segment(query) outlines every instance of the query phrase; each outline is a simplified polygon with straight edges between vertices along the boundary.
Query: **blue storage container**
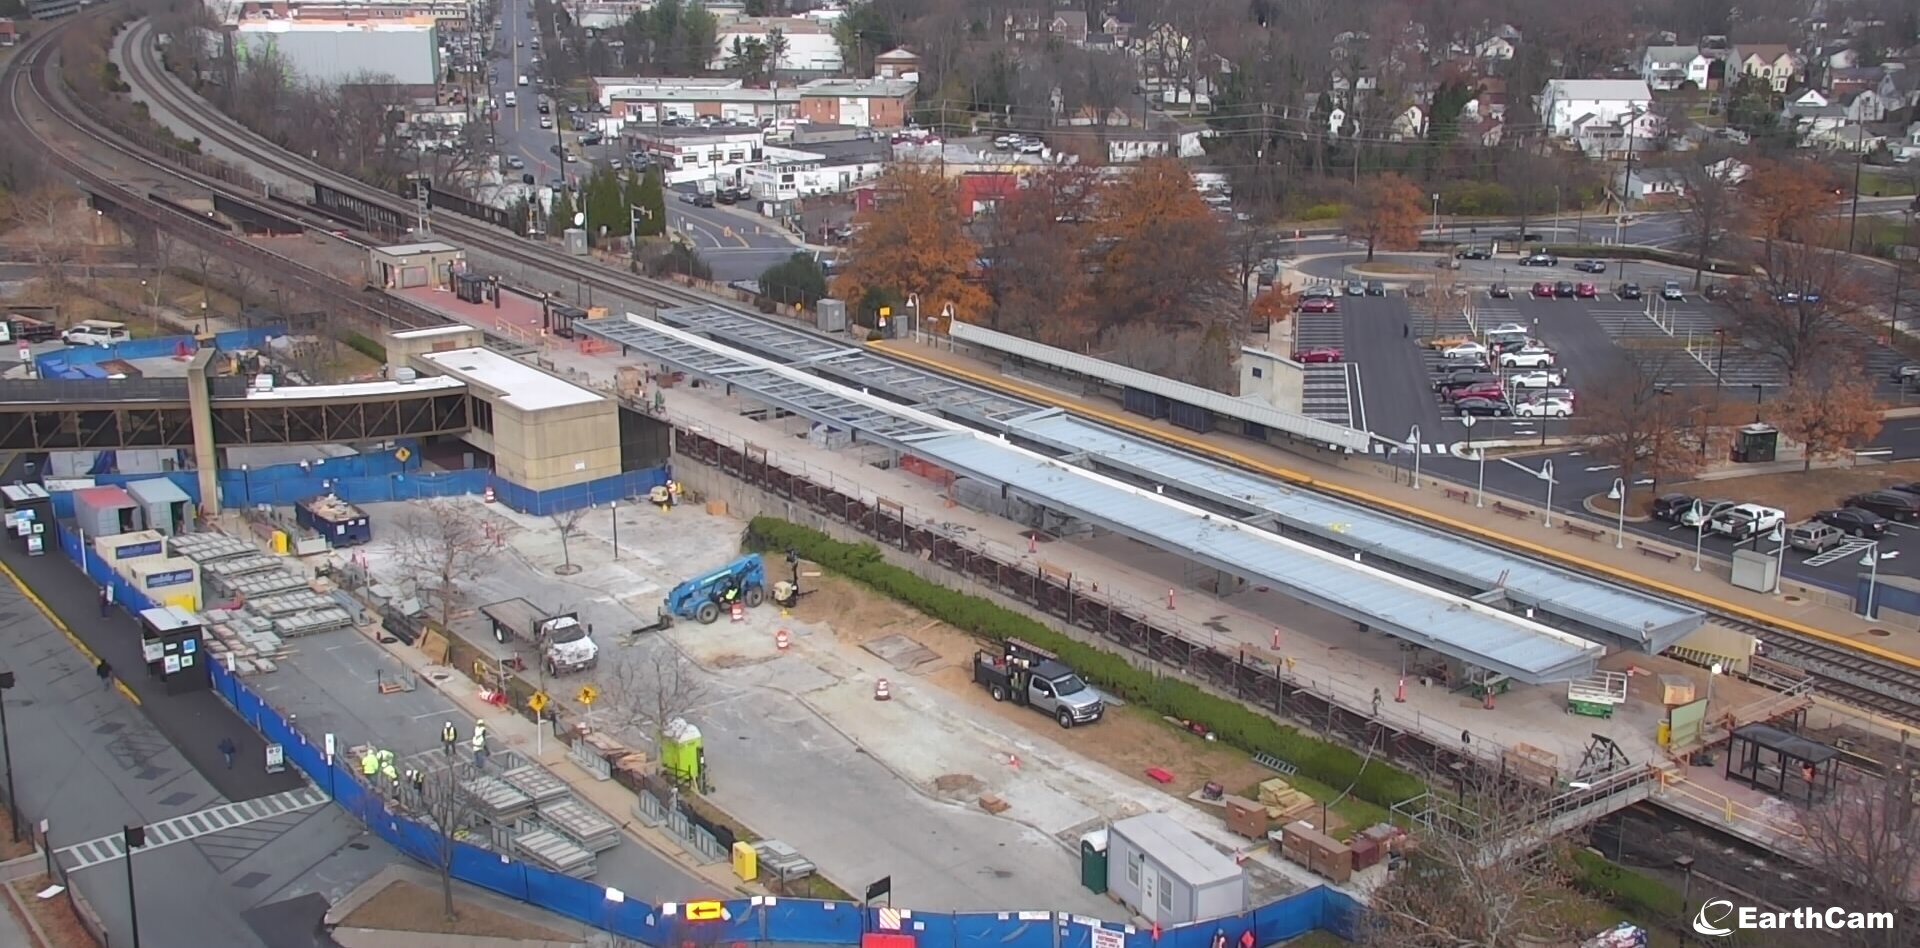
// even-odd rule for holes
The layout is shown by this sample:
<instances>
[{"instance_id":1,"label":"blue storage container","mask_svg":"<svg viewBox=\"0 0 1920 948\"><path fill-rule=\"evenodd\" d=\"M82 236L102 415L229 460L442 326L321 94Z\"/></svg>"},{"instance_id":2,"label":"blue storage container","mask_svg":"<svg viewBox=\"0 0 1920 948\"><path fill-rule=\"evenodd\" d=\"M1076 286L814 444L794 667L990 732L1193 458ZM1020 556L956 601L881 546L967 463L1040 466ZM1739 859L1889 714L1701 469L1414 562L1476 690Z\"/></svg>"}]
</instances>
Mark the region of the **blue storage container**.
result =
<instances>
[{"instance_id":1,"label":"blue storage container","mask_svg":"<svg viewBox=\"0 0 1920 948\"><path fill-rule=\"evenodd\" d=\"M345 547L368 543L371 539L370 518L358 507L330 494L300 502L296 507L296 521L301 526L313 530L325 539L331 548Z\"/></svg>"}]
</instances>

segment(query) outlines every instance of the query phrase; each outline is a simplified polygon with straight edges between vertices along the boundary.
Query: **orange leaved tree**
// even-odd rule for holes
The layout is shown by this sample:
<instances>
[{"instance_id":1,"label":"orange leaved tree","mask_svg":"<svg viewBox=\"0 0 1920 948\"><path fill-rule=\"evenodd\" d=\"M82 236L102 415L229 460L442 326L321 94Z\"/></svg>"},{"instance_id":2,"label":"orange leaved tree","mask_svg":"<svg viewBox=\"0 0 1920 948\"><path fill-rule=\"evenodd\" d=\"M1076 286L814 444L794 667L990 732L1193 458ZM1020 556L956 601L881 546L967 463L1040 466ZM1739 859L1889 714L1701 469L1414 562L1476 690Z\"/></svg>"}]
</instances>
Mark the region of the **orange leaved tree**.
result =
<instances>
[{"instance_id":1,"label":"orange leaved tree","mask_svg":"<svg viewBox=\"0 0 1920 948\"><path fill-rule=\"evenodd\" d=\"M1369 262L1373 259L1376 249L1399 250L1418 249L1420 223L1424 219L1423 193L1410 180L1396 173L1383 173L1360 184L1354 191L1345 216L1345 226L1349 236L1365 240Z\"/></svg>"},{"instance_id":2,"label":"orange leaved tree","mask_svg":"<svg viewBox=\"0 0 1920 948\"><path fill-rule=\"evenodd\" d=\"M929 167L912 164L895 165L879 182L875 206L857 216L858 232L853 242L846 271L835 280L834 291L854 309L863 324L871 324L880 305L895 305L917 294L923 314L936 314L950 302L960 320L983 321L988 304L987 294L973 279L979 264L977 246L966 232L953 184Z\"/></svg>"},{"instance_id":3,"label":"orange leaved tree","mask_svg":"<svg viewBox=\"0 0 1920 948\"><path fill-rule=\"evenodd\" d=\"M1812 160L1757 161L1739 186L1745 205L1744 217L1754 237L1766 244L1767 256L1771 257L1774 241L1804 241L1809 227L1816 226L1838 206L1834 179L1826 169Z\"/></svg>"},{"instance_id":4,"label":"orange leaved tree","mask_svg":"<svg viewBox=\"0 0 1920 948\"><path fill-rule=\"evenodd\" d=\"M1809 471L1814 460L1839 457L1870 442L1881 428L1881 411L1868 386L1850 379L1840 379L1821 383L1804 381L1791 385L1783 397L1772 406L1771 419L1783 434L1804 444L1806 449L1804 469Z\"/></svg>"},{"instance_id":5,"label":"orange leaved tree","mask_svg":"<svg viewBox=\"0 0 1920 948\"><path fill-rule=\"evenodd\" d=\"M1277 284L1255 298L1249 306L1249 311L1256 324L1269 324L1281 322L1291 317L1297 305L1297 296L1292 290Z\"/></svg>"},{"instance_id":6,"label":"orange leaved tree","mask_svg":"<svg viewBox=\"0 0 1920 948\"><path fill-rule=\"evenodd\" d=\"M1106 329L1134 323L1197 326L1236 320L1245 296L1234 288L1223 223L1206 205L1186 167L1179 160L1158 158L1142 162L1106 186L1101 195L1098 211L1094 310Z\"/></svg>"}]
</instances>

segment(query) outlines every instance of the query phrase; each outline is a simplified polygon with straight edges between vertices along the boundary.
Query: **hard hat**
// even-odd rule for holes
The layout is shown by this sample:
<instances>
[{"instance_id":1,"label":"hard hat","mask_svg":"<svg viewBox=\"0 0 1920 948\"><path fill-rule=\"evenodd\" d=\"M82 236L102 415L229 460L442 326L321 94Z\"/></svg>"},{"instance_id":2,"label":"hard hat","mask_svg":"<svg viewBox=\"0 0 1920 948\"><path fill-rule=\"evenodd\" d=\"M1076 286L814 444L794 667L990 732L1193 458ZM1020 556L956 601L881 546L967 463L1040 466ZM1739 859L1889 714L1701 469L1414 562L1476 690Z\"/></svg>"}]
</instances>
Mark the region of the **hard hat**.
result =
<instances>
[{"instance_id":1,"label":"hard hat","mask_svg":"<svg viewBox=\"0 0 1920 948\"><path fill-rule=\"evenodd\" d=\"M481 727L485 727L485 723L484 719L476 719L476 725Z\"/></svg>"}]
</instances>

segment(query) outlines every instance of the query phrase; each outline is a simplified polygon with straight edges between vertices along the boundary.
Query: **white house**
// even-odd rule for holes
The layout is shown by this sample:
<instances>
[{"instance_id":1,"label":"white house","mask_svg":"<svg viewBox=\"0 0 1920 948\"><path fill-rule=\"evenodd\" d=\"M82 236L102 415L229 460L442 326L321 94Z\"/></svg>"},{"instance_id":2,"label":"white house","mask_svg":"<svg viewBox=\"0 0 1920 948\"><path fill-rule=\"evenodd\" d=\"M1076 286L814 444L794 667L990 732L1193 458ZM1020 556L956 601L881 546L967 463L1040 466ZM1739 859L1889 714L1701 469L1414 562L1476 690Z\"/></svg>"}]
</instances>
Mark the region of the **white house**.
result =
<instances>
[{"instance_id":1,"label":"white house","mask_svg":"<svg viewBox=\"0 0 1920 948\"><path fill-rule=\"evenodd\" d=\"M1683 172L1677 169L1663 168L1652 169L1636 168L1630 173L1624 172L1615 178L1615 187L1630 201L1639 202L1650 198L1677 199L1687 194L1686 180Z\"/></svg>"},{"instance_id":2,"label":"white house","mask_svg":"<svg viewBox=\"0 0 1920 948\"><path fill-rule=\"evenodd\" d=\"M1481 60L1495 62L1503 62L1512 60L1517 52L1513 41L1503 36L1494 36L1478 44L1474 49L1474 56Z\"/></svg>"},{"instance_id":3,"label":"white house","mask_svg":"<svg viewBox=\"0 0 1920 948\"><path fill-rule=\"evenodd\" d=\"M1423 110L1418 105L1409 106L1395 117L1390 125L1389 138L1393 140L1404 140L1422 137L1426 131L1426 124Z\"/></svg>"},{"instance_id":4,"label":"white house","mask_svg":"<svg viewBox=\"0 0 1920 948\"><path fill-rule=\"evenodd\" d=\"M1598 160L1620 160L1630 155L1644 155L1661 150L1666 136L1666 125L1659 115L1651 112L1625 113L1610 123L1589 119L1577 122L1573 139L1587 157Z\"/></svg>"},{"instance_id":5,"label":"white house","mask_svg":"<svg viewBox=\"0 0 1920 948\"><path fill-rule=\"evenodd\" d=\"M1652 92L1645 80L1572 80L1557 79L1548 82L1537 101L1536 112L1554 136L1572 138L1580 126L1591 123L1612 124L1626 116L1647 114L1652 108Z\"/></svg>"},{"instance_id":6,"label":"white house","mask_svg":"<svg viewBox=\"0 0 1920 948\"><path fill-rule=\"evenodd\" d=\"M781 71L837 72L845 66L839 46L832 33L830 24L804 17L740 17L720 23L717 33L717 50L708 68L715 70L726 69L736 41L744 44L751 41L772 45L771 37L777 34L783 50L774 68Z\"/></svg>"},{"instance_id":7,"label":"white house","mask_svg":"<svg viewBox=\"0 0 1920 948\"><path fill-rule=\"evenodd\" d=\"M764 148L764 164L746 166L737 170L740 182L758 201L782 203L813 195L849 192L865 182L879 179L886 165L880 157L847 158L837 159L803 149L768 145Z\"/></svg>"},{"instance_id":8,"label":"white house","mask_svg":"<svg viewBox=\"0 0 1920 948\"><path fill-rule=\"evenodd\" d=\"M1740 73L1765 83L1776 93L1784 93L1800 68L1799 60L1787 46L1776 44L1747 44L1739 46L1734 55Z\"/></svg>"},{"instance_id":9,"label":"white house","mask_svg":"<svg viewBox=\"0 0 1920 948\"><path fill-rule=\"evenodd\" d=\"M1788 103L1789 110L1796 107L1807 108L1822 108L1832 104L1827 96L1818 89L1808 88Z\"/></svg>"},{"instance_id":10,"label":"white house","mask_svg":"<svg viewBox=\"0 0 1920 948\"><path fill-rule=\"evenodd\" d=\"M1888 110L1886 101L1875 90L1861 90L1843 99L1840 105L1846 110L1848 122L1855 124L1869 124L1883 121Z\"/></svg>"},{"instance_id":11,"label":"white house","mask_svg":"<svg viewBox=\"0 0 1920 948\"><path fill-rule=\"evenodd\" d=\"M1668 91L1678 89L1690 82L1697 88L1707 88L1714 58L1703 54L1697 46L1649 46L1644 52L1639 73L1653 90Z\"/></svg>"}]
</instances>

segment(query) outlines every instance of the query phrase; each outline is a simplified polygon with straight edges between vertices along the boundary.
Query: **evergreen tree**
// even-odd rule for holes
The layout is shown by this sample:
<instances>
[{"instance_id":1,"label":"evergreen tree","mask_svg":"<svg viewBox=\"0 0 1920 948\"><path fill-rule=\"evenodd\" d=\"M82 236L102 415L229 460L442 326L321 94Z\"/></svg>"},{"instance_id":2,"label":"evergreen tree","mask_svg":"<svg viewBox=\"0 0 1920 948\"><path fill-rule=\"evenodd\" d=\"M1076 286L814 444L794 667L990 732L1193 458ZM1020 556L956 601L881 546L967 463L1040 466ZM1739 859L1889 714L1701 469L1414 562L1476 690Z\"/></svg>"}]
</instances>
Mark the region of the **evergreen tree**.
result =
<instances>
[{"instance_id":1,"label":"evergreen tree","mask_svg":"<svg viewBox=\"0 0 1920 948\"><path fill-rule=\"evenodd\" d=\"M661 236L667 233L667 217L662 173L657 168L648 168L640 184L637 205L645 210L639 217L643 236Z\"/></svg>"},{"instance_id":2,"label":"evergreen tree","mask_svg":"<svg viewBox=\"0 0 1920 948\"><path fill-rule=\"evenodd\" d=\"M550 207L550 220L548 229L550 233L557 235L574 226L573 219L576 211L571 193L567 188L556 189Z\"/></svg>"}]
</instances>

